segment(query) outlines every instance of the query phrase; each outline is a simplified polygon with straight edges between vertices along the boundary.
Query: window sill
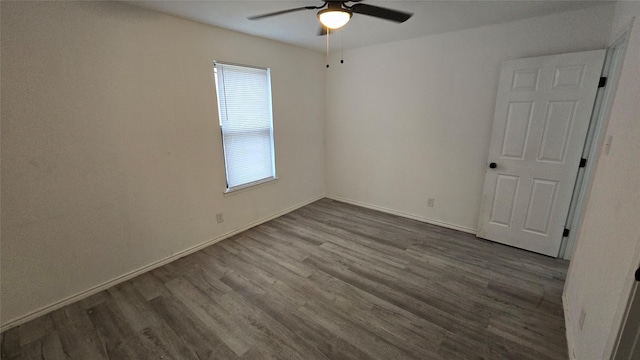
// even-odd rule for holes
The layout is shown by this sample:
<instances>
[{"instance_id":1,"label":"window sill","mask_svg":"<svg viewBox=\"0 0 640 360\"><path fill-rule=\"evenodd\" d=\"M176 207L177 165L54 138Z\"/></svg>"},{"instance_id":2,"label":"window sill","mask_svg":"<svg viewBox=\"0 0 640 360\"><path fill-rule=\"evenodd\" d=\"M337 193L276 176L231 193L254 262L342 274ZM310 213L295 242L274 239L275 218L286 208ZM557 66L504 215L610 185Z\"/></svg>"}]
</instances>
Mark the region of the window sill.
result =
<instances>
[{"instance_id":1,"label":"window sill","mask_svg":"<svg viewBox=\"0 0 640 360\"><path fill-rule=\"evenodd\" d=\"M273 182L279 179L278 177L271 177L273 178L269 178L242 185L232 188L228 189L224 192L224 196L227 196L232 195L247 189L254 188L261 185Z\"/></svg>"}]
</instances>

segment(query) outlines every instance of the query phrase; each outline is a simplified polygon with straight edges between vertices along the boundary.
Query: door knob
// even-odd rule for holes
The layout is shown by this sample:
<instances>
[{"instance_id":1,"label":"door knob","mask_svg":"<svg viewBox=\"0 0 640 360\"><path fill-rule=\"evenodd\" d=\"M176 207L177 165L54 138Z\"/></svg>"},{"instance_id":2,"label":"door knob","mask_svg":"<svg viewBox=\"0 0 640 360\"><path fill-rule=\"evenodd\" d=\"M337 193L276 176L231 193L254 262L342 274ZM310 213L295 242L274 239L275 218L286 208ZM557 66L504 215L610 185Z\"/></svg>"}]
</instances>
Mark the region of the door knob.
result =
<instances>
[{"instance_id":1,"label":"door knob","mask_svg":"<svg viewBox=\"0 0 640 360\"><path fill-rule=\"evenodd\" d=\"M493 162L489 164L489 166L492 170L493 169L497 168L497 164L494 162Z\"/></svg>"}]
</instances>

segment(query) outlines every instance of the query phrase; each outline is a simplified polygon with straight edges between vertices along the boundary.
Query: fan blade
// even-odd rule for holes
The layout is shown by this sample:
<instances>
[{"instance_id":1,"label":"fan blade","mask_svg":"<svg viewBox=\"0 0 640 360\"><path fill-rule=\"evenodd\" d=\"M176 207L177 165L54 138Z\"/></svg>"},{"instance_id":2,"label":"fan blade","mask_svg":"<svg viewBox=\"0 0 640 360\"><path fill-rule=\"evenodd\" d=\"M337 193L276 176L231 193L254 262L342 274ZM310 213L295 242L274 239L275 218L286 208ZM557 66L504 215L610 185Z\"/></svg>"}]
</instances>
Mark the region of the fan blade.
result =
<instances>
[{"instance_id":1,"label":"fan blade","mask_svg":"<svg viewBox=\"0 0 640 360\"><path fill-rule=\"evenodd\" d=\"M320 26L319 30L318 31L318 36L325 36L327 33L327 28L323 26Z\"/></svg>"},{"instance_id":2,"label":"fan blade","mask_svg":"<svg viewBox=\"0 0 640 360\"><path fill-rule=\"evenodd\" d=\"M375 17L392 21L400 23L404 22L410 18L413 14L385 8L366 4L357 3L349 7L352 12Z\"/></svg>"},{"instance_id":3,"label":"fan blade","mask_svg":"<svg viewBox=\"0 0 640 360\"><path fill-rule=\"evenodd\" d=\"M269 17L285 14L299 11L306 10L320 9L322 7L312 6L305 6L307 7L302 7L289 9L265 14L248 17L247 19L252 20L257 20Z\"/></svg>"}]
</instances>

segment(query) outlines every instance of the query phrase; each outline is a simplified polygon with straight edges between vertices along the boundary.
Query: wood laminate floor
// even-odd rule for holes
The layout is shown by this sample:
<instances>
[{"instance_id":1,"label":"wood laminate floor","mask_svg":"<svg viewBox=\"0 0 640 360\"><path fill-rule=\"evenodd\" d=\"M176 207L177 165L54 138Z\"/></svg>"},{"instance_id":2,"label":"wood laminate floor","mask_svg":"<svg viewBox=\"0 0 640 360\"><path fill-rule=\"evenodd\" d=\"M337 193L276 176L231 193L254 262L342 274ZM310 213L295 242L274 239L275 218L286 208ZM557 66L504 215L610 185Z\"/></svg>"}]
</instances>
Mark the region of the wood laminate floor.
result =
<instances>
[{"instance_id":1,"label":"wood laminate floor","mask_svg":"<svg viewBox=\"0 0 640 360\"><path fill-rule=\"evenodd\" d=\"M2 336L2 359L321 359L514 359L523 360L568 359L561 296L568 262L477 239L472 235L362 208L327 199L323 199L102 292L7 331Z\"/></svg>"}]
</instances>

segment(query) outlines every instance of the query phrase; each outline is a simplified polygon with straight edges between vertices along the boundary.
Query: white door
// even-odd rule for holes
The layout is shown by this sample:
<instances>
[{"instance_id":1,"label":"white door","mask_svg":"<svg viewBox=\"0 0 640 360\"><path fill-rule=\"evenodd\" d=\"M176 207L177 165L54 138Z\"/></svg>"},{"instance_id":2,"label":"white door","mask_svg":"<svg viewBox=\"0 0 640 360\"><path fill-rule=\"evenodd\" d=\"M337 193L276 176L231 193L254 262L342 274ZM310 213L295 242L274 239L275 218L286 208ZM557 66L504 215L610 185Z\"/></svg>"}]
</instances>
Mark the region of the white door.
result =
<instances>
[{"instance_id":1,"label":"white door","mask_svg":"<svg viewBox=\"0 0 640 360\"><path fill-rule=\"evenodd\" d=\"M555 257L558 255L568 211L605 55L605 50L592 51L514 60L504 63L501 72L478 227L478 237Z\"/></svg>"}]
</instances>

